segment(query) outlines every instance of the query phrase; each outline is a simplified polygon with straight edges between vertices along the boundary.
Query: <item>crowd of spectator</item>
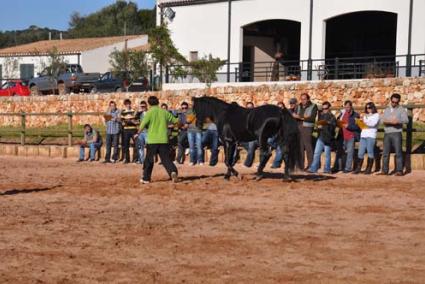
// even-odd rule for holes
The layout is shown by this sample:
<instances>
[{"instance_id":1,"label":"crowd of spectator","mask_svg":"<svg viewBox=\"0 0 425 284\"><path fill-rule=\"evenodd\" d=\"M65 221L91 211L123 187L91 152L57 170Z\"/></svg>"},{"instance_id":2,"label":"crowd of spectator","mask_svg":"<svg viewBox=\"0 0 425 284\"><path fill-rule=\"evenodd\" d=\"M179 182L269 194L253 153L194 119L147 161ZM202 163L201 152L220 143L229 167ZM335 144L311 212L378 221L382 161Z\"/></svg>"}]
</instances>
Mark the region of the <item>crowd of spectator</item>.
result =
<instances>
[{"instance_id":1,"label":"crowd of spectator","mask_svg":"<svg viewBox=\"0 0 425 284\"><path fill-rule=\"evenodd\" d=\"M402 134L403 124L409 123L407 112L400 104L401 98L399 94L392 94L389 105L380 116L374 102L367 103L363 111L359 113L354 110L352 102L348 100L344 102L342 110L335 116L330 103L326 101L319 106L312 101L307 93L301 95L298 102L297 98L290 98L287 107L283 101L276 104L281 108L287 108L298 122L299 128L299 159L293 163L297 170L316 174L322 166L324 174L333 174L338 172L358 174L362 172L364 161L367 154L367 162L364 174L371 174L374 162L377 161L377 136L379 124L384 124L384 135L382 159L382 170L379 175L390 175L389 164L390 151L394 149L396 159L393 173L397 176L403 175ZM147 101L141 101L136 110L130 100L125 99L122 110L118 108L116 102L111 101L105 113L106 135L105 139L106 149L104 163L144 163L148 137L148 128L156 126L142 123L149 109ZM168 152L170 160L183 165L188 155L190 166L204 165L205 149L210 149L209 166L216 166L218 159L220 142L216 124L209 117L204 121L201 128L196 122L195 115L188 102L183 102L178 110L169 110L168 105L163 103L160 108L167 111L177 122L168 124ZM81 144L79 161L95 161L103 142L98 130L89 125L84 125L84 138ZM243 166L250 168L254 165L256 151L258 147L258 141L240 143L239 148L245 148L247 154ZM274 137L269 139L270 147L276 152L271 168L281 168L283 157L283 150ZM244 106L250 110L255 107L254 103L249 102ZM335 162L331 164L331 151L335 151ZM239 149L235 153L235 161L239 159ZM323 166L320 159L324 152L325 157ZM88 159L85 156L85 148L89 149ZM130 156L131 145L133 145L133 155ZM375 165L375 169L381 169L381 165ZM313 135L316 128L318 135ZM356 153L356 144L359 145Z\"/></svg>"}]
</instances>

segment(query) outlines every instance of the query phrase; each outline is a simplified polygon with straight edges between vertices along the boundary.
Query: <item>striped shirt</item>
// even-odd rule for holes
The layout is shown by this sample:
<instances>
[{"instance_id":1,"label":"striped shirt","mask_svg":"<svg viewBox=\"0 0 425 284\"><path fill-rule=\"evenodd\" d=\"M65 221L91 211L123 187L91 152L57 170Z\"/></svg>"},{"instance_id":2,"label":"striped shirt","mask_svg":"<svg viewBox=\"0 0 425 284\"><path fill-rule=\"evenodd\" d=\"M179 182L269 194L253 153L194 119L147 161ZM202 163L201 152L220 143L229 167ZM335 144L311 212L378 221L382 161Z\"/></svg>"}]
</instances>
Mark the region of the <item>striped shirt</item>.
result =
<instances>
[{"instance_id":1,"label":"striped shirt","mask_svg":"<svg viewBox=\"0 0 425 284\"><path fill-rule=\"evenodd\" d=\"M106 122L106 134L112 134L110 135L118 134L120 131L120 123L119 121L120 113L118 109L114 109L116 110L111 110L111 111L106 113L106 115L108 115L112 116L112 119Z\"/></svg>"},{"instance_id":2,"label":"striped shirt","mask_svg":"<svg viewBox=\"0 0 425 284\"><path fill-rule=\"evenodd\" d=\"M125 109L121 111L121 119L122 125L124 130L129 129L137 129L137 127L137 126L139 126L132 121L136 120L136 111L132 109L129 110Z\"/></svg>"}]
</instances>

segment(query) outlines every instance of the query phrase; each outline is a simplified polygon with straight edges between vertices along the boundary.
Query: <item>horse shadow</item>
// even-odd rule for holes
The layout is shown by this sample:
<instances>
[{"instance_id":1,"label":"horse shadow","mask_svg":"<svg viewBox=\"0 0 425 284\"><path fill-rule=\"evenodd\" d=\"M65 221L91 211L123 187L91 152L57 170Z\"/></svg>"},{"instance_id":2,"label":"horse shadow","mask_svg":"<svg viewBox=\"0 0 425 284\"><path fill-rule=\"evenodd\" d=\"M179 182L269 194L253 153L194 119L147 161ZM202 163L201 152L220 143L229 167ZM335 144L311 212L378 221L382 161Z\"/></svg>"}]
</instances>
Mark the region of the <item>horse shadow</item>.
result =
<instances>
[{"instance_id":1,"label":"horse shadow","mask_svg":"<svg viewBox=\"0 0 425 284\"><path fill-rule=\"evenodd\" d=\"M337 178L333 176L332 176L316 174L293 174L289 177L291 177L291 179L287 181L290 182L309 181L318 182L330 180L334 180ZM263 175L263 179L273 179L277 180L278 179L283 180L284 175L281 173L269 173L265 172Z\"/></svg>"},{"instance_id":2,"label":"horse shadow","mask_svg":"<svg viewBox=\"0 0 425 284\"><path fill-rule=\"evenodd\" d=\"M11 196L21 194L25 194L42 192L51 190L55 188L56 188L56 186L54 187L46 188L42 188L24 189L14 189L8 190L4 192L0 193L0 196Z\"/></svg>"},{"instance_id":3,"label":"horse shadow","mask_svg":"<svg viewBox=\"0 0 425 284\"><path fill-rule=\"evenodd\" d=\"M224 178L225 174L223 173L221 174L208 175L192 176L188 176L180 177L180 181L182 182L186 182L198 180L207 179L211 178L222 177Z\"/></svg>"},{"instance_id":4,"label":"horse shadow","mask_svg":"<svg viewBox=\"0 0 425 284\"><path fill-rule=\"evenodd\" d=\"M317 182L336 179L336 177L324 175L316 174L295 174L291 176L291 180L287 180L290 182L309 181ZM208 175L192 176L181 177L179 182L191 182L191 181L207 179L212 178L223 177L224 179L225 174L216 174L212 175ZM268 180L266 179L277 180L283 180L284 175L281 173L277 173L265 172L263 175L262 180ZM243 179L247 179L247 176L253 176L252 179L253 181L256 180L255 174L244 174L239 176Z\"/></svg>"}]
</instances>

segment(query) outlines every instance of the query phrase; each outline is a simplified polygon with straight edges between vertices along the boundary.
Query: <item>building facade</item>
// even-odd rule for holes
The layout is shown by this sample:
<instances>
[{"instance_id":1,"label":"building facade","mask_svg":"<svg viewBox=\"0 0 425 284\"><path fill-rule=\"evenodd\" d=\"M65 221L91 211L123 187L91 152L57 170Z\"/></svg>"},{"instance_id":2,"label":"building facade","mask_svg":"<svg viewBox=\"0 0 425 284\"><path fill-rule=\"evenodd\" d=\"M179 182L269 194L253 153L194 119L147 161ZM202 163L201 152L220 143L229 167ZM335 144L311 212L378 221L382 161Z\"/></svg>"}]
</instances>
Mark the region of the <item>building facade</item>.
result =
<instances>
[{"instance_id":1,"label":"building facade","mask_svg":"<svg viewBox=\"0 0 425 284\"><path fill-rule=\"evenodd\" d=\"M331 0L221 0L158 0L158 12L157 23L166 22L171 32L172 38L180 52L189 59L199 58L209 54L230 61L230 76L239 76L239 80L243 79L243 71L258 70L251 73L251 80L271 80L272 63L278 54L282 55L283 61L287 61L285 69L287 73L293 68L300 71L298 75L304 79L319 79L321 67L329 69L329 62L336 59L364 57L375 57L387 64L380 64L381 72L391 72L383 68L393 69L398 66L397 72L412 72L412 75L418 75L418 65L424 62L425 46L425 0L359 0L353 1ZM409 65L410 59L414 68L406 70L405 66ZM267 76L262 76L260 70L268 70ZM309 76L309 68L315 71ZM172 9L172 18L167 10ZM228 66L221 70L226 73ZM411 54L419 56L407 57Z\"/></svg>"},{"instance_id":2,"label":"building facade","mask_svg":"<svg viewBox=\"0 0 425 284\"><path fill-rule=\"evenodd\" d=\"M99 38L70 39L41 41L9 48L0 49L0 79L31 79L43 70L49 63L49 52L56 50L66 63L73 64L80 64L85 72L96 72L103 73L109 71L111 67L109 55L115 50L123 50L126 44L129 49L136 48L140 48L148 45L148 38L145 34L138 36L123 36Z\"/></svg>"}]
</instances>

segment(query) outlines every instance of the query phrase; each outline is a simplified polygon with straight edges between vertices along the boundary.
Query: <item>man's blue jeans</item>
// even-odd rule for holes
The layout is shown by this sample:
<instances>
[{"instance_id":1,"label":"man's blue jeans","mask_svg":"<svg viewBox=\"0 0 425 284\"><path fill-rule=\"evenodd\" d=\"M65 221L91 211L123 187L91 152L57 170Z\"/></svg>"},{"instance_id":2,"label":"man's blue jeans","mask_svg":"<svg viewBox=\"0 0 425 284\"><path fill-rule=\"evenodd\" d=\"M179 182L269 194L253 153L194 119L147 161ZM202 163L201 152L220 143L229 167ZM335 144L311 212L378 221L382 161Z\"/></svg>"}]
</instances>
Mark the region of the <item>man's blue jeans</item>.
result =
<instances>
[{"instance_id":1,"label":"man's blue jeans","mask_svg":"<svg viewBox=\"0 0 425 284\"><path fill-rule=\"evenodd\" d=\"M84 160L85 158L85 148L87 147L89 148L89 152L90 160L95 160L95 155L97 150L99 150L102 144L98 142L96 143L91 143L86 146L82 145L80 147L80 154L79 158L80 160Z\"/></svg>"},{"instance_id":2,"label":"man's blue jeans","mask_svg":"<svg viewBox=\"0 0 425 284\"><path fill-rule=\"evenodd\" d=\"M202 135L202 147L209 146L211 150L211 155L209 164L211 165L209 166L215 166L218 162L218 142L219 144L218 132L215 130L206 130Z\"/></svg>"},{"instance_id":3,"label":"man's blue jeans","mask_svg":"<svg viewBox=\"0 0 425 284\"><path fill-rule=\"evenodd\" d=\"M147 133L145 132L141 132L137 138L137 142L136 140L139 157L139 163L142 164L144 163L145 157L145 147L147 140Z\"/></svg>"},{"instance_id":4,"label":"man's blue jeans","mask_svg":"<svg viewBox=\"0 0 425 284\"><path fill-rule=\"evenodd\" d=\"M241 142L242 147L247 151L247 156L245 161L244 164L247 167L251 167L253 164L255 157L255 151L258 146L258 145L257 141L250 141L252 142L242 143Z\"/></svg>"},{"instance_id":5,"label":"man's blue jeans","mask_svg":"<svg viewBox=\"0 0 425 284\"><path fill-rule=\"evenodd\" d=\"M277 141L277 137L273 137L268 139L268 143L271 147L275 149L276 153L275 152L275 157L272 164L272 168L280 168L283 160L283 153L280 145L278 145Z\"/></svg>"},{"instance_id":6,"label":"man's blue jeans","mask_svg":"<svg viewBox=\"0 0 425 284\"><path fill-rule=\"evenodd\" d=\"M196 132L188 131L189 152L190 152L190 162L194 164L199 163L203 163L204 161L202 145L202 133L200 132Z\"/></svg>"},{"instance_id":7,"label":"man's blue jeans","mask_svg":"<svg viewBox=\"0 0 425 284\"><path fill-rule=\"evenodd\" d=\"M354 154L355 146L355 138L353 138L349 140L344 140L344 149L346 153L346 158L345 171L352 171Z\"/></svg>"},{"instance_id":8,"label":"man's blue jeans","mask_svg":"<svg viewBox=\"0 0 425 284\"><path fill-rule=\"evenodd\" d=\"M331 146L329 145L325 145L321 139L319 138L316 143L312 165L311 165L309 170L315 174L318 170L320 166L320 162L321 155L324 150L325 153L325 163L324 172L326 173L330 173L331 171Z\"/></svg>"},{"instance_id":9,"label":"man's blue jeans","mask_svg":"<svg viewBox=\"0 0 425 284\"><path fill-rule=\"evenodd\" d=\"M364 156L367 150L368 158L374 159L374 151L376 139L374 138L361 138L359 147L358 156L359 159L364 159Z\"/></svg>"},{"instance_id":10,"label":"man's blue jeans","mask_svg":"<svg viewBox=\"0 0 425 284\"><path fill-rule=\"evenodd\" d=\"M395 151L396 163L396 172L398 172L402 173L403 171L403 163L402 140L402 134L401 132L398 132L394 133L385 133L384 137L383 154L383 163L382 170L385 174L389 172L389 163L391 148L393 147Z\"/></svg>"}]
</instances>

